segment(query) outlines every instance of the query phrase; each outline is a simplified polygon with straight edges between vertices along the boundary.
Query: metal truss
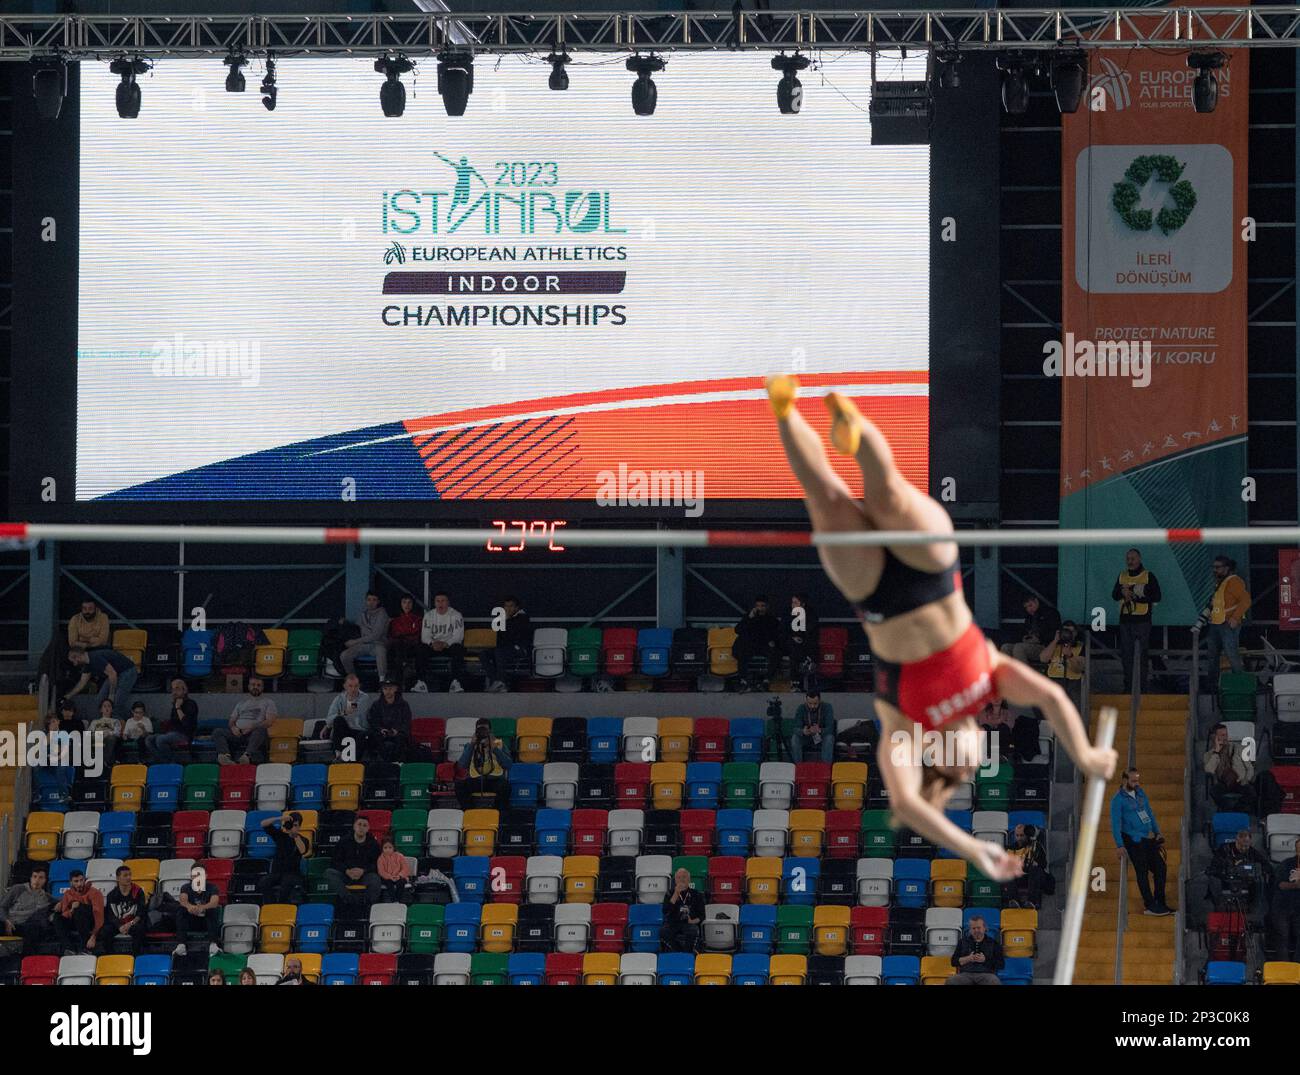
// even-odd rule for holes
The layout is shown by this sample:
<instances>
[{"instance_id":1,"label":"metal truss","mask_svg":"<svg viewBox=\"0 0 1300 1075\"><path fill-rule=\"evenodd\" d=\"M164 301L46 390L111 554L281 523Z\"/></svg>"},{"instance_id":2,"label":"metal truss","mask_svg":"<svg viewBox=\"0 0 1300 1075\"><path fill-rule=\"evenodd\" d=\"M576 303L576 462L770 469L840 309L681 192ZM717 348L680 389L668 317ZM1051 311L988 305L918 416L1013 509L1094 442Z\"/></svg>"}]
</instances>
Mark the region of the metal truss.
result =
<instances>
[{"instance_id":1,"label":"metal truss","mask_svg":"<svg viewBox=\"0 0 1300 1075\"><path fill-rule=\"evenodd\" d=\"M969 10L637 13L285 15L268 16L178 15L0 16L0 58L10 60L53 56L97 58L127 54L156 58L221 55L232 49L252 54L343 56L373 56L389 52L426 56L450 47L492 54L565 50L598 52L744 50L887 50L892 49L1047 50L1062 46L1089 48L1300 47L1300 7L1259 6L1255 7L1161 7Z\"/></svg>"}]
</instances>

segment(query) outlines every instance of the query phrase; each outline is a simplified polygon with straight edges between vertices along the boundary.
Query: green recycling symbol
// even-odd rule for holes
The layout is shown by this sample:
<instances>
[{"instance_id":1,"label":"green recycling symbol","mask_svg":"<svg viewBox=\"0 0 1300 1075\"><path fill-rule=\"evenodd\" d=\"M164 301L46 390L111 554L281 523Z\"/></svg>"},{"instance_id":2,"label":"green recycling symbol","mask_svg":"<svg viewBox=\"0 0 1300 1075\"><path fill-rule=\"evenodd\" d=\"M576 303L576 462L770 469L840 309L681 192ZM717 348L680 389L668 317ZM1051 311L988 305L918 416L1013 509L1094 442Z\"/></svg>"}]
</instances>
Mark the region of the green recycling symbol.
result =
<instances>
[{"instance_id":1,"label":"green recycling symbol","mask_svg":"<svg viewBox=\"0 0 1300 1075\"><path fill-rule=\"evenodd\" d=\"M1197 195L1189 181L1180 178L1186 165L1170 155L1143 155L1135 158L1126 170L1124 180L1115 184L1112 196L1112 204L1126 225L1134 231L1149 231L1154 224L1166 235L1170 235L1184 225L1197 203ZM1163 206L1154 216L1151 210L1139 208L1140 191L1153 175L1160 181L1171 184L1167 193L1172 202Z\"/></svg>"}]
</instances>

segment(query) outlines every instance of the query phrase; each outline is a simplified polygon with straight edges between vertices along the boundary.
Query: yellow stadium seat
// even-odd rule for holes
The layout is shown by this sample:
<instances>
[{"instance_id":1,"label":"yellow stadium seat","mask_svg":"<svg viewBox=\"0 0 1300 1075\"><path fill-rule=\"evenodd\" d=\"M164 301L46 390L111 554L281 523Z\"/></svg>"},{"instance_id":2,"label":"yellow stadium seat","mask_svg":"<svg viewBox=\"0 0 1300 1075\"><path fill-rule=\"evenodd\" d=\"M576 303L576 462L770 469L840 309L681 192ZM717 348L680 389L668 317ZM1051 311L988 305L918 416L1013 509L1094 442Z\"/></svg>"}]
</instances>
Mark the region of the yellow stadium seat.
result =
<instances>
[{"instance_id":1,"label":"yellow stadium seat","mask_svg":"<svg viewBox=\"0 0 1300 1075\"><path fill-rule=\"evenodd\" d=\"M848 948L851 910L848 906L821 905L814 908L814 944L816 955L835 957L845 956Z\"/></svg>"},{"instance_id":2,"label":"yellow stadium seat","mask_svg":"<svg viewBox=\"0 0 1300 1075\"><path fill-rule=\"evenodd\" d=\"M651 768L652 809L665 810L681 810L686 776L686 765L681 762L655 762Z\"/></svg>"},{"instance_id":3,"label":"yellow stadium seat","mask_svg":"<svg viewBox=\"0 0 1300 1075\"><path fill-rule=\"evenodd\" d=\"M483 906L480 924L480 934L482 951L492 953L507 953L513 950L514 940L518 917L518 906L514 904L500 903L488 903Z\"/></svg>"},{"instance_id":4,"label":"yellow stadium seat","mask_svg":"<svg viewBox=\"0 0 1300 1075\"><path fill-rule=\"evenodd\" d=\"M292 764L296 761L304 722L296 718L278 718L272 723L269 733L269 761L273 763Z\"/></svg>"},{"instance_id":5,"label":"yellow stadium seat","mask_svg":"<svg viewBox=\"0 0 1300 1075\"><path fill-rule=\"evenodd\" d=\"M934 859L931 864L931 879L932 905L937 907L958 908L963 907L965 887L968 865L963 859Z\"/></svg>"},{"instance_id":6,"label":"yellow stadium seat","mask_svg":"<svg viewBox=\"0 0 1300 1075\"><path fill-rule=\"evenodd\" d=\"M789 812L789 831L788 854L795 857L820 857L825 841L825 812L821 810L802 809Z\"/></svg>"},{"instance_id":7,"label":"yellow stadium seat","mask_svg":"<svg viewBox=\"0 0 1300 1075\"><path fill-rule=\"evenodd\" d=\"M1005 956L1012 958L1033 958L1036 950L1036 932L1038 924L1038 912L1033 909L1013 909L1002 911L1000 939Z\"/></svg>"},{"instance_id":8,"label":"yellow stadium seat","mask_svg":"<svg viewBox=\"0 0 1300 1075\"><path fill-rule=\"evenodd\" d=\"M868 776L868 768L865 762L836 762L832 770L832 797L834 808L838 810L857 810L862 808Z\"/></svg>"},{"instance_id":9,"label":"yellow stadium seat","mask_svg":"<svg viewBox=\"0 0 1300 1075\"><path fill-rule=\"evenodd\" d=\"M746 884L747 902L758 904L777 904L780 895L782 870L783 863L782 859L771 857L751 857L746 860Z\"/></svg>"},{"instance_id":10,"label":"yellow stadium seat","mask_svg":"<svg viewBox=\"0 0 1300 1075\"><path fill-rule=\"evenodd\" d=\"M734 628L726 627L724 628L712 628L708 631L707 642L710 672L714 675L724 677L733 675L739 670L733 652L733 648L736 637Z\"/></svg>"},{"instance_id":11,"label":"yellow stadium seat","mask_svg":"<svg viewBox=\"0 0 1300 1075\"><path fill-rule=\"evenodd\" d=\"M732 969L732 957L728 954L706 953L697 956L695 963L695 985L717 985L724 986L730 984Z\"/></svg>"},{"instance_id":12,"label":"yellow stadium seat","mask_svg":"<svg viewBox=\"0 0 1300 1075\"><path fill-rule=\"evenodd\" d=\"M136 629L118 629L112 633L112 648L130 658L139 670L142 666L144 652L147 647L147 631ZM123 721L128 714L117 714Z\"/></svg>"},{"instance_id":13,"label":"yellow stadium seat","mask_svg":"<svg viewBox=\"0 0 1300 1075\"><path fill-rule=\"evenodd\" d=\"M481 857L494 855L495 841L499 825L499 812L495 809L474 809L464 812L462 828L463 850L465 855Z\"/></svg>"},{"instance_id":14,"label":"yellow stadium seat","mask_svg":"<svg viewBox=\"0 0 1300 1075\"><path fill-rule=\"evenodd\" d=\"M357 810L360 804L360 794L364 776L364 765L357 763L336 763L329 766L328 773L328 793L330 809L337 810Z\"/></svg>"},{"instance_id":15,"label":"yellow stadium seat","mask_svg":"<svg viewBox=\"0 0 1300 1075\"><path fill-rule=\"evenodd\" d=\"M544 763L548 760L549 742L552 732L552 717L524 717L517 720L515 736L515 760L526 763Z\"/></svg>"},{"instance_id":16,"label":"yellow stadium seat","mask_svg":"<svg viewBox=\"0 0 1300 1075\"><path fill-rule=\"evenodd\" d=\"M319 982L321 970L322 958L321 954L315 953L289 953L286 957L286 963L289 958L296 958L300 960L304 977L315 983Z\"/></svg>"},{"instance_id":17,"label":"yellow stadium seat","mask_svg":"<svg viewBox=\"0 0 1300 1075\"><path fill-rule=\"evenodd\" d=\"M1264 963L1262 969L1262 985L1300 985L1300 963L1290 962L1270 961Z\"/></svg>"},{"instance_id":18,"label":"yellow stadium seat","mask_svg":"<svg viewBox=\"0 0 1300 1075\"><path fill-rule=\"evenodd\" d=\"M256 647L254 655L254 673L264 678L277 678L284 673L289 631L287 629L277 628L268 628L263 631L267 639L267 644ZM274 762L280 759L272 758Z\"/></svg>"},{"instance_id":19,"label":"yellow stadium seat","mask_svg":"<svg viewBox=\"0 0 1300 1075\"><path fill-rule=\"evenodd\" d=\"M125 860L123 865L131 870L132 881L142 889L148 898L152 899L158 882L160 869L160 860L151 858L134 858Z\"/></svg>"},{"instance_id":20,"label":"yellow stadium seat","mask_svg":"<svg viewBox=\"0 0 1300 1075\"><path fill-rule=\"evenodd\" d=\"M114 765L112 772L110 798L113 809L117 811L138 812L141 808L147 777L147 769L145 765L131 764L129 765Z\"/></svg>"},{"instance_id":21,"label":"yellow stadium seat","mask_svg":"<svg viewBox=\"0 0 1300 1075\"><path fill-rule=\"evenodd\" d=\"M297 908L293 905L285 904L270 904L262 906L259 917L260 933L259 952L281 954L288 953L292 945Z\"/></svg>"},{"instance_id":22,"label":"yellow stadium seat","mask_svg":"<svg viewBox=\"0 0 1300 1075\"><path fill-rule=\"evenodd\" d=\"M807 957L800 955L793 955L786 954L772 956L769 966L769 984L774 985L805 985L807 973Z\"/></svg>"},{"instance_id":23,"label":"yellow stadium seat","mask_svg":"<svg viewBox=\"0 0 1300 1075\"><path fill-rule=\"evenodd\" d=\"M26 840L27 856L34 861L49 862L58 857L60 839L63 826L64 814L55 812L34 812L28 815L26 826Z\"/></svg>"},{"instance_id":24,"label":"yellow stadium seat","mask_svg":"<svg viewBox=\"0 0 1300 1075\"><path fill-rule=\"evenodd\" d=\"M563 869L563 877L565 896L565 902L594 904L596 897L600 860L599 856L569 856L564 858Z\"/></svg>"},{"instance_id":25,"label":"yellow stadium seat","mask_svg":"<svg viewBox=\"0 0 1300 1075\"><path fill-rule=\"evenodd\" d=\"M463 644L467 652L467 662L481 669L482 665L479 655L482 650L492 650L496 648L496 632L489 628L466 628L464 633Z\"/></svg>"},{"instance_id":26,"label":"yellow stadium seat","mask_svg":"<svg viewBox=\"0 0 1300 1075\"><path fill-rule=\"evenodd\" d=\"M664 762L689 762L693 733L694 718L661 718L659 722L659 759Z\"/></svg>"},{"instance_id":27,"label":"yellow stadium seat","mask_svg":"<svg viewBox=\"0 0 1300 1075\"><path fill-rule=\"evenodd\" d=\"M309 848L314 845L314 840L319 824L319 816L317 810L301 809L294 809L302 818L300 829L301 833L308 840Z\"/></svg>"},{"instance_id":28,"label":"yellow stadium seat","mask_svg":"<svg viewBox=\"0 0 1300 1075\"><path fill-rule=\"evenodd\" d=\"M956 968L952 965L950 956L923 956L921 963L921 985L942 985L955 974Z\"/></svg>"},{"instance_id":29,"label":"yellow stadium seat","mask_svg":"<svg viewBox=\"0 0 1300 1075\"><path fill-rule=\"evenodd\" d=\"M97 958L95 970L95 985L109 985L123 986L131 984L134 967L134 957L130 955L104 955Z\"/></svg>"},{"instance_id":30,"label":"yellow stadium seat","mask_svg":"<svg viewBox=\"0 0 1300 1075\"><path fill-rule=\"evenodd\" d=\"M615 953L589 952L584 955L582 973L582 985L612 986L617 984L620 972L620 955Z\"/></svg>"}]
</instances>

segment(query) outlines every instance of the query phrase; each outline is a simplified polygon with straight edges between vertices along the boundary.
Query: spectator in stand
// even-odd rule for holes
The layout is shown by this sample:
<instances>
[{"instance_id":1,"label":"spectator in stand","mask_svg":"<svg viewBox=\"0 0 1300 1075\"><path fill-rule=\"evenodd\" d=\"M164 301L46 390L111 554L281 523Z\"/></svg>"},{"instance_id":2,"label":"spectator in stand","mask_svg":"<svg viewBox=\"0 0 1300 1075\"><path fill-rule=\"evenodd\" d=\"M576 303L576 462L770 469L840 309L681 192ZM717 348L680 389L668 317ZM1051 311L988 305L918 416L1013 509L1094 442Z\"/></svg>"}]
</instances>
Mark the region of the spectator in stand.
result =
<instances>
[{"instance_id":1,"label":"spectator in stand","mask_svg":"<svg viewBox=\"0 0 1300 1075\"><path fill-rule=\"evenodd\" d=\"M1292 856L1274 867L1273 872L1275 885L1272 895L1270 918L1275 955L1278 960L1300 961L1300 840Z\"/></svg>"},{"instance_id":2,"label":"spectator in stand","mask_svg":"<svg viewBox=\"0 0 1300 1075\"><path fill-rule=\"evenodd\" d=\"M65 955L78 954L83 951L95 954L97 939L105 921L105 899L98 889L90 885L83 870L76 868L69 873L69 885L56 905L52 920L56 937Z\"/></svg>"},{"instance_id":3,"label":"spectator in stand","mask_svg":"<svg viewBox=\"0 0 1300 1075\"><path fill-rule=\"evenodd\" d=\"M266 752L269 730L278 713L274 701L263 694L263 679L251 675L248 682L248 696L234 707L226 728L218 729L213 737L218 763L222 765L231 764L237 756L240 764L261 764L267 760Z\"/></svg>"},{"instance_id":4,"label":"spectator in stand","mask_svg":"<svg viewBox=\"0 0 1300 1075\"><path fill-rule=\"evenodd\" d=\"M739 689L743 692L752 689L748 677L751 662L765 660L765 670L757 684L757 690L766 691L780 656L782 639L780 622L770 610L766 596L758 595L749 611L736 625L736 637L733 650L739 673Z\"/></svg>"},{"instance_id":5,"label":"spectator in stand","mask_svg":"<svg viewBox=\"0 0 1300 1075\"><path fill-rule=\"evenodd\" d=\"M456 796L462 810L470 809L474 804L474 795L491 793L495 795L497 808L503 811L509 808L509 789L507 775L512 762L501 741L493 737L490 722L485 718L479 718L476 723L474 735L462 752L457 764L458 770L468 774L456 782Z\"/></svg>"},{"instance_id":6,"label":"spectator in stand","mask_svg":"<svg viewBox=\"0 0 1300 1075\"><path fill-rule=\"evenodd\" d=\"M986 921L981 916L972 916L969 921L969 931L959 941L951 959L952 965L957 969L957 973L945 980L945 985L1002 985L996 973L1004 967L1005 962L1000 942L988 935Z\"/></svg>"},{"instance_id":7,"label":"spectator in stand","mask_svg":"<svg viewBox=\"0 0 1300 1075\"><path fill-rule=\"evenodd\" d=\"M104 899L104 920L100 932L100 941L98 948L101 954L111 954L115 940L124 937L129 938L132 955L138 955L147 925L147 898L142 888L133 883L130 868L124 865L115 870L116 885Z\"/></svg>"},{"instance_id":8,"label":"spectator in stand","mask_svg":"<svg viewBox=\"0 0 1300 1075\"><path fill-rule=\"evenodd\" d=\"M376 869L382 884L382 893L387 902L406 902L406 898L410 890L411 874L410 864L405 856L396 851L394 840L390 837L385 837Z\"/></svg>"},{"instance_id":9,"label":"spectator in stand","mask_svg":"<svg viewBox=\"0 0 1300 1075\"><path fill-rule=\"evenodd\" d=\"M700 927L706 913L706 902L703 894L692 887L690 871L683 867L675 871L673 888L665 895L662 906L663 923L660 930L660 946L662 951L691 953L695 951L699 939Z\"/></svg>"},{"instance_id":10,"label":"spectator in stand","mask_svg":"<svg viewBox=\"0 0 1300 1075\"><path fill-rule=\"evenodd\" d=\"M188 686L182 678L174 678L171 683L171 693L168 717L163 720L158 733L147 737L145 741L146 753L154 763L170 763L179 760L174 752L187 748L196 736L198 711L196 703L188 697Z\"/></svg>"},{"instance_id":11,"label":"spectator in stand","mask_svg":"<svg viewBox=\"0 0 1300 1075\"><path fill-rule=\"evenodd\" d=\"M67 632L68 649L90 650L108 647L110 643L110 626L108 617L97 605L93 599L84 599L81 604L80 613L69 620Z\"/></svg>"},{"instance_id":12,"label":"spectator in stand","mask_svg":"<svg viewBox=\"0 0 1300 1075\"><path fill-rule=\"evenodd\" d=\"M388 657L394 674L406 689L414 682L423 650L421 643L422 616L416 609L414 598L408 594L403 594L400 599L400 613L389 621Z\"/></svg>"},{"instance_id":13,"label":"spectator in stand","mask_svg":"<svg viewBox=\"0 0 1300 1075\"><path fill-rule=\"evenodd\" d=\"M1015 825L1010 853L1021 860L1023 871L1021 876L1003 885L1004 905L1015 908L1040 908L1043 892L1050 886L1054 891L1054 883L1050 879L1046 854L1035 825L1022 823Z\"/></svg>"},{"instance_id":14,"label":"spectator in stand","mask_svg":"<svg viewBox=\"0 0 1300 1075\"><path fill-rule=\"evenodd\" d=\"M267 902L300 904L304 899L305 887L301 866L302 859L310 853L310 844L301 831L302 815L295 811L283 813L279 818L266 818L260 824L275 845L275 852L267 875L261 883L261 890ZM279 826L273 828L278 820Z\"/></svg>"},{"instance_id":15,"label":"spectator in stand","mask_svg":"<svg viewBox=\"0 0 1300 1075\"><path fill-rule=\"evenodd\" d=\"M249 985L257 985L256 973L249 967L245 966L240 971L238 982L240 986Z\"/></svg>"},{"instance_id":16,"label":"spectator in stand","mask_svg":"<svg viewBox=\"0 0 1300 1075\"><path fill-rule=\"evenodd\" d=\"M480 658L487 683L487 690L494 692L503 692L507 690L505 679L509 674L511 667L522 664L530 667L533 630L530 619L514 596L506 596L501 604L505 614L504 629L496 632L497 644L494 650L483 651Z\"/></svg>"},{"instance_id":17,"label":"spectator in stand","mask_svg":"<svg viewBox=\"0 0 1300 1075\"><path fill-rule=\"evenodd\" d=\"M209 970L207 984L210 986L224 986L228 984L224 972L218 968L213 968Z\"/></svg>"},{"instance_id":18,"label":"spectator in stand","mask_svg":"<svg viewBox=\"0 0 1300 1075\"><path fill-rule=\"evenodd\" d=\"M1076 706L1080 703L1082 678L1085 669L1084 644L1075 622L1067 620L1062 623L1060 628L1040 653L1040 660L1045 666L1045 674L1064 688Z\"/></svg>"},{"instance_id":19,"label":"spectator in stand","mask_svg":"<svg viewBox=\"0 0 1300 1075\"><path fill-rule=\"evenodd\" d=\"M151 737L153 733L153 725L147 714L147 709L144 702L137 701L132 704L130 715L123 726L123 742L127 744L134 744L134 749L142 752L147 737Z\"/></svg>"},{"instance_id":20,"label":"spectator in stand","mask_svg":"<svg viewBox=\"0 0 1300 1075\"><path fill-rule=\"evenodd\" d=\"M1269 884L1272 880L1272 866L1268 859L1252 846L1250 830L1242 828L1235 837L1216 848L1207 872L1208 895L1216 911L1237 910L1246 915L1261 911L1268 896Z\"/></svg>"},{"instance_id":21,"label":"spectator in stand","mask_svg":"<svg viewBox=\"0 0 1300 1075\"><path fill-rule=\"evenodd\" d=\"M96 738L99 748L103 775L107 776L113 765L117 747L123 732L123 724L115 715L115 707L112 700L106 698L100 701L98 716L90 722L88 729Z\"/></svg>"},{"instance_id":22,"label":"spectator in stand","mask_svg":"<svg viewBox=\"0 0 1300 1075\"><path fill-rule=\"evenodd\" d=\"M209 957L221 951L219 945L221 922L220 899L216 886L207 882L205 870L195 865L190 871L190 880L179 892L177 909L174 914L174 926L178 942L172 953L173 957L187 955L187 938L195 932L207 938Z\"/></svg>"},{"instance_id":23,"label":"spectator in stand","mask_svg":"<svg viewBox=\"0 0 1300 1075\"><path fill-rule=\"evenodd\" d=\"M802 762L807 755L831 764L834 760L835 728L833 706L822 702L820 691L815 687L806 692L804 703L797 708L794 720L794 729L791 739L791 758L796 763Z\"/></svg>"},{"instance_id":24,"label":"spectator in stand","mask_svg":"<svg viewBox=\"0 0 1300 1075\"><path fill-rule=\"evenodd\" d=\"M71 802L71 788L77 776L77 766L71 763L78 759L73 746L73 728L66 728L63 710L51 712L45 719L45 730L49 747L44 770L53 777L60 801L66 804Z\"/></svg>"},{"instance_id":25,"label":"spectator in stand","mask_svg":"<svg viewBox=\"0 0 1300 1075\"><path fill-rule=\"evenodd\" d=\"M371 591L365 595L365 606L356 622L360 630L359 636L345 642L342 650L341 661L345 674L354 674L356 658L368 655L375 658L377 672L381 680L387 677L387 644L389 621L388 613L382 608L378 594Z\"/></svg>"},{"instance_id":26,"label":"spectator in stand","mask_svg":"<svg viewBox=\"0 0 1300 1075\"><path fill-rule=\"evenodd\" d=\"M324 877L336 898L341 899L355 898L348 890L348 885L364 885L364 902L367 907L376 902L382 893L382 883L377 870L381 849L374 837L369 834L369 821L363 817L358 817L354 820L352 837L344 840L338 845L332 857L330 868L325 871Z\"/></svg>"},{"instance_id":27,"label":"spectator in stand","mask_svg":"<svg viewBox=\"0 0 1300 1075\"><path fill-rule=\"evenodd\" d=\"M781 652L790 659L791 679L805 688L809 687L818 659L819 618L809 605L806 595L800 594L792 596L790 617L780 644Z\"/></svg>"},{"instance_id":28,"label":"spectator in stand","mask_svg":"<svg viewBox=\"0 0 1300 1075\"><path fill-rule=\"evenodd\" d=\"M1156 817L1140 781L1138 769L1126 769L1122 774L1120 788L1112 800L1110 811L1112 830L1120 863L1128 856L1132 863L1147 916L1167 916L1175 913L1166 905L1165 892L1167 870L1163 850L1164 838L1160 833ZM1153 883L1148 882L1148 873Z\"/></svg>"},{"instance_id":29,"label":"spectator in stand","mask_svg":"<svg viewBox=\"0 0 1300 1075\"><path fill-rule=\"evenodd\" d=\"M1239 746L1231 742L1226 725L1220 722L1214 725L1210 732L1208 747L1203 759L1205 773L1210 777L1210 795L1220 811L1248 810L1252 812L1255 804L1254 773L1252 764L1245 759Z\"/></svg>"},{"instance_id":30,"label":"spectator in stand","mask_svg":"<svg viewBox=\"0 0 1300 1075\"><path fill-rule=\"evenodd\" d=\"M343 691L333 699L327 715L328 734L334 753L335 761L342 761L346 744L351 743L348 761L360 761L368 733L367 713L373 700L361 690L357 675L348 675L344 680Z\"/></svg>"},{"instance_id":31,"label":"spectator in stand","mask_svg":"<svg viewBox=\"0 0 1300 1075\"><path fill-rule=\"evenodd\" d=\"M311 985L316 984L304 975L301 960L298 956L287 956L285 961L282 975L275 985Z\"/></svg>"},{"instance_id":32,"label":"spectator in stand","mask_svg":"<svg viewBox=\"0 0 1300 1075\"><path fill-rule=\"evenodd\" d=\"M1120 602L1118 629L1118 639L1126 693L1132 690L1135 647L1139 649L1140 673L1140 690L1147 692L1150 666L1149 654L1153 612L1156 604L1162 599L1161 589L1156 575L1144 566L1139 549L1129 548L1125 555L1125 570L1120 572L1112 589L1112 599Z\"/></svg>"},{"instance_id":33,"label":"spectator in stand","mask_svg":"<svg viewBox=\"0 0 1300 1075\"><path fill-rule=\"evenodd\" d=\"M0 922L6 935L22 937L22 952L24 956L36 954L38 946L46 940L52 930L50 919L53 902L47 887L48 874L46 864L36 863L31 868L28 883L11 885L0 899Z\"/></svg>"},{"instance_id":34,"label":"spectator in stand","mask_svg":"<svg viewBox=\"0 0 1300 1075\"><path fill-rule=\"evenodd\" d=\"M409 704L400 694L399 686L395 680L387 677L382 684L380 697L371 704L366 714L366 720L369 728L368 739L370 751L383 762L401 762L408 756L412 715Z\"/></svg>"},{"instance_id":35,"label":"spectator in stand","mask_svg":"<svg viewBox=\"0 0 1300 1075\"><path fill-rule=\"evenodd\" d=\"M1243 666L1239 651L1239 641L1242 622L1252 602L1243 580L1236 573L1236 561L1226 556L1217 556L1212 565L1215 586L1209 605L1202 613L1201 622L1196 626L1206 633L1209 694L1217 694L1221 655L1226 653L1232 672L1242 672Z\"/></svg>"},{"instance_id":36,"label":"spectator in stand","mask_svg":"<svg viewBox=\"0 0 1300 1075\"><path fill-rule=\"evenodd\" d=\"M1002 652L1034 667L1038 667L1041 661L1041 651L1061 627L1061 617L1056 610L1043 604L1037 595L1030 593L1023 598L1022 606L1026 615L1020 641L1004 643L1001 647Z\"/></svg>"},{"instance_id":37,"label":"spectator in stand","mask_svg":"<svg viewBox=\"0 0 1300 1075\"><path fill-rule=\"evenodd\" d=\"M138 671L132 659L113 649L105 648L91 651L71 650L67 658L71 664L83 669L80 679L68 692L68 697L75 696L88 686L92 676L102 676L103 680L98 693L99 702L112 697L118 713L129 713L130 695L138 678Z\"/></svg>"},{"instance_id":38,"label":"spectator in stand","mask_svg":"<svg viewBox=\"0 0 1300 1075\"><path fill-rule=\"evenodd\" d=\"M434 598L434 607L425 613L422 623L421 640L433 655L446 656L450 663L451 681L447 690L453 693L463 691L461 680L465 674L464 622L461 613L451 606L448 594L439 591ZM531 645L531 629L528 640Z\"/></svg>"}]
</instances>

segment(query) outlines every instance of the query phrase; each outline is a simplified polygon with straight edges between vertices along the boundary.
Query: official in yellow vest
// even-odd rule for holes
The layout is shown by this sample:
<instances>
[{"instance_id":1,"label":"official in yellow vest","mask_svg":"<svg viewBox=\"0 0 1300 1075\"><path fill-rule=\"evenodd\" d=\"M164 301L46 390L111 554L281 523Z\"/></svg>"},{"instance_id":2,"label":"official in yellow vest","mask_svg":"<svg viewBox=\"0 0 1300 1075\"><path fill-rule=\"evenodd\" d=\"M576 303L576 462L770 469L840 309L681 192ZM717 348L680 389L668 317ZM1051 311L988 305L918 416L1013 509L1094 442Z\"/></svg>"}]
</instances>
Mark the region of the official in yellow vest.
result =
<instances>
[{"instance_id":1,"label":"official in yellow vest","mask_svg":"<svg viewBox=\"0 0 1300 1075\"><path fill-rule=\"evenodd\" d=\"M1124 692L1132 690L1135 648L1139 648L1140 678L1141 689L1145 692L1148 687L1150 641L1154 608L1162 598L1159 582L1154 573L1145 567L1139 550L1131 548L1125 553L1125 570L1120 572L1112 590L1112 599L1120 602L1118 626L1120 657L1124 675Z\"/></svg>"},{"instance_id":2,"label":"official in yellow vest","mask_svg":"<svg viewBox=\"0 0 1300 1075\"><path fill-rule=\"evenodd\" d=\"M1229 557L1221 555L1215 558L1212 568L1215 581L1215 587L1208 607L1203 614L1208 620L1203 632L1206 636L1208 660L1208 688L1211 693L1217 692L1221 655L1226 653L1232 672L1244 670L1239 651L1239 639L1242 622L1252 602L1244 582L1236 573L1236 562Z\"/></svg>"}]
</instances>

